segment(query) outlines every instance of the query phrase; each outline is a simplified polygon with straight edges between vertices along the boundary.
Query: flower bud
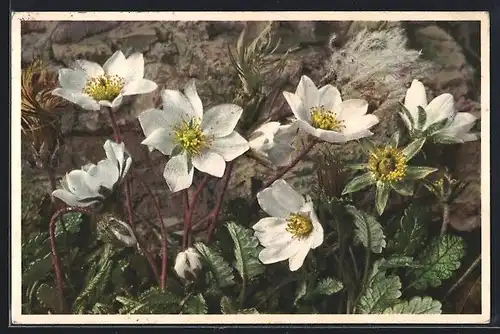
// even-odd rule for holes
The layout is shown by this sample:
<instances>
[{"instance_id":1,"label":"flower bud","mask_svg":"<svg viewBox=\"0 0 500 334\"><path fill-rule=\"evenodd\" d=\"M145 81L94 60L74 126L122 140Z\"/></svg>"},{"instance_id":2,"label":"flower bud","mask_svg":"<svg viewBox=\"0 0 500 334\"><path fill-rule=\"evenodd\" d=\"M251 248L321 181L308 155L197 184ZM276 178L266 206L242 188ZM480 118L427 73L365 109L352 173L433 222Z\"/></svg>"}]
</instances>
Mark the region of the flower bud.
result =
<instances>
[{"instance_id":1,"label":"flower bud","mask_svg":"<svg viewBox=\"0 0 500 334\"><path fill-rule=\"evenodd\" d=\"M177 254L175 262L174 269L179 276L183 279L189 280L193 280L196 278L198 271L202 268L201 258L197 251L191 247L184 251Z\"/></svg>"},{"instance_id":2,"label":"flower bud","mask_svg":"<svg viewBox=\"0 0 500 334\"><path fill-rule=\"evenodd\" d=\"M116 218L110 214L103 214L99 216L97 223L97 231L99 239L105 242L116 243L122 246L129 247L133 247L137 245L137 240L130 226L124 222Z\"/></svg>"}]
</instances>

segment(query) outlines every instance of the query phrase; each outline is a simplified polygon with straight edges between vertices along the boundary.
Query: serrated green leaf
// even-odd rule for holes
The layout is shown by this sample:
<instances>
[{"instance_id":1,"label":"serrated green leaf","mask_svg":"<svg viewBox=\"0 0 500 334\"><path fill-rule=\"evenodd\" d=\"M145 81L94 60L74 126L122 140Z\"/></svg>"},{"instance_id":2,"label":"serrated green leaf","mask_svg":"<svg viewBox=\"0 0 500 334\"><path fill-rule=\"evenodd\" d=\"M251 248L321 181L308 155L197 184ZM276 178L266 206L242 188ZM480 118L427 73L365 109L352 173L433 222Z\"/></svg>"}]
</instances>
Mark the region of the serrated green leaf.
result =
<instances>
[{"instance_id":1,"label":"serrated green leaf","mask_svg":"<svg viewBox=\"0 0 500 334\"><path fill-rule=\"evenodd\" d=\"M351 214L354 218L354 223L356 228L355 233L356 239L362 243L365 247L370 249L374 253L381 253L383 248L385 248L386 244L385 237L381 224L372 216L362 212L357 209L353 206L348 205L350 206L346 206L347 212Z\"/></svg>"},{"instance_id":2,"label":"serrated green leaf","mask_svg":"<svg viewBox=\"0 0 500 334\"><path fill-rule=\"evenodd\" d=\"M319 296L328 296L336 293L342 290L344 286L342 282L334 278L330 277L326 277L320 281L314 289L306 294L303 299L306 300L312 300Z\"/></svg>"},{"instance_id":3,"label":"serrated green leaf","mask_svg":"<svg viewBox=\"0 0 500 334\"><path fill-rule=\"evenodd\" d=\"M386 309L383 313L386 314L439 314L443 313L441 309L442 305L439 301L435 300L430 297L426 296L427 297L415 297L408 301L404 301Z\"/></svg>"},{"instance_id":4,"label":"serrated green leaf","mask_svg":"<svg viewBox=\"0 0 500 334\"><path fill-rule=\"evenodd\" d=\"M425 109L420 106L416 107L418 108L417 127L419 129L423 129L427 119L427 117Z\"/></svg>"},{"instance_id":5,"label":"serrated green leaf","mask_svg":"<svg viewBox=\"0 0 500 334\"><path fill-rule=\"evenodd\" d=\"M414 191L413 187L413 183L409 182L405 180L406 181L394 182L396 183L391 183L391 188L403 196L412 196Z\"/></svg>"},{"instance_id":6,"label":"serrated green leaf","mask_svg":"<svg viewBox=\"0 0 500 334\"><path fill-rule=\"evenodd\" d=\"M413 141L406 146L402 151L403 155L409 160L415 156L422 148L425 143L426 139L427 138L420 138Z\"/></svg>"},{"instance_id":7,"label":"serrated green leaf","mask_svg":"<svg viewBox=\"0 0 500 334\"><path fill-rule=\"evenodd\" d=\"M264 265L258 260L258 256L261 249L258 239L254 236L251 230L240 226L230 221L226 226L231 237L234 243L234 253L236 261L235 267L244 282L263 273L265 269Z\"/></svg>"},{"instance_id":8,"label":"serrated green leaf","mask_svg":"<svg viewBox=\"0 0 500 334\"><path fill-rule=\"evenodd\" d=\"M404 267L413 268L421 267L421 265L415 262L412 257L408 256L395 255L390 257L381 259L377 261L377 264L373 266L376 267L378 271L384 271L388 269L400 268Z\"/></svg>"},{"instance_id":9,"label":"serrated green leaf","mask_svg":"<svg viewBox=\"0 0 500 334\"><path fill-rule=\"evenodd\" d=\"M414 166L408 166L407 169L405 177L406 180L416 180L424 178L430 174L438 170L437 169L437 168L428 167Z\"/></svg>"},{"instance_id":10,"label":"serrated green leaf","mask_svg":"<svg viewBox=\"0 0 500 334\"><path fill-rule=\"evenodd\" d=\"M384 182L378 181L377 184L376 188L375 201L377 213L380 215L382 215L386 208L391 188L390 184Z\"/></svg>"},{"instance_id":11,"label":"serrated green leaf","mask_svg":"<svg viewBox=\"0 0 500 334\"><path fill-rule=\"evenodd\" d=\"M413 268L408 271L408 276L411 282L408 287L412 287L418 290L424 290L430 287L437 287L441 285L443 280L447 280L453 275L454 271L458 269L465 254L465 244L462 238L454 235L443 235L445 236L435 238L423 251L417 259L418 263L423 266L419 268Z\"/></svg>"},{"instance_id":12,"label":"serrated green leaf","mask_svg":"<svg viewBox=\"0 0 500 334\"><path fill-rule=\"evenodd\" d=\"M373 177L371 173L365 173L361 175L353 178L345 187L342 193L342 195L355 192L363 189L375 183L376 181Z\"/></svg>"},{"instance_id":13,"label":"serrated green leaf","mask_svg":"<svg viewBox=\"0 0 500 334\"><path fill-rule=\"evenodd\" d=\"M52 261L51 254L49 253L44 256L33 261L25 266L22 273L22 285L28 286L32 284L36 281L45 278L49 274L52 269Z\"/></svg>"},{"instance_id":14,"label":"serrated green leaf","mask_svg":"<svg viewBox=\"0 0 500 334\"><path fill-rule=\"evenodd\" d=\"M399 221L399 226L394 237L388 242L388 249L390 252L406 256L413 256L415 253L423 244L427 235L427 230L426 223L429 219L429 212L425 208L412 205L405 210L403 215Z\"/></svg>"},{"instance_id":15,"label":"serrated green leaf","mask_svg":"<svg viewBox=\"0 0 500 334\"><path fill-rule=\"evenodd\" d=\"M239 309L235 304L229 297L225 296L223 296L220 301L221 313L224 314L258 314L258 312L255 308L245 309Z\"/></svg>"},{"instance_id":16,"label":"serrated green leaf","mask_svg":"<svg viewBox=\"0 0 500 334\"><path fill-rule=\"evenodd\" d=\"M44 307L52 310L58 312L58 302L57 293L55 288L45 283L42 283L38 288L36 293L37 299Z\"/></svg>"},{"instance_id":17,"label":"serrated green leaf","mask_svg":"<svg viewBox=\"0 0 500 334\"><path fill-rule=\"evenodd\" d=\"M413 117L406 107L401 103L400 102L398 103L402 114L406 116L408 119L410 123L411 128L414 128L415 124L415 121Z\"/></svg>"},{"instance_id":18,"label":"serrated green leaf","mask_svg":"<svg viewBox=\"0 0 500 334\"><path fill-rule=\"evenodd\" d=\"M27 259L29 256L39 252L44 246L47 247L48 245L49 233L40 233L35 236L34 237L29 239L26 243L22 245L22 253L23 259Z\"/></svg>"},{"instance_id":19,"label":"serrated green leaf","mask_svg":"<svg viewBox=\"0 0 500 334\"><path fill-rule=\"evenodd\" d=\"M182 314L206 314L207 312L207 307L206 302L202 294L198 293L200 294L193 295L188 298L184 303L182 309Z\"/></svg>"},{"instance_id":20,"label":"serrated green leaf","mask_svg":"<svg viewBox=\"0 0 500 334\"><path fill-rule=\"evenodd\" d=\"M223 257L214 250L202 243L198 241L194 246L200 254L204 260L206 266L211 274L210 278L217 287L221 288L235 284L234 283L234 275L231 268L227 262L223 258Z\"/></svg>"},{"instance_id":21,"label":"serrated green leaf","mask_svg":"<svg viewBox=\"0 0 500 334\"><path fill-rule=\"evenodd\" d=\"M83 221L83 214L78 212L68 212L62 216L58 222L55 227L55 236L58 237L66 232L69 233L74 234L79 232L81 224ZM64 222L64 228L62 227Z\"/></svg>"},{"instance_id":22,"label":"serrated green leaf","mask_svg":"<svg viewBox=\"0 0 500 334\"><path fill-rule=\"evenodd\" d=\"M385 272L380 272L374 276L370 283L361 296L356 307L356 312L363 314L379 314L393 305L401 295L401 282L398 276L393 275L385 276Z\"/></svg>"},{"instance_id":23,"label":"serrated green leaf","mask_svg":"<svg viewBox=\"0 0 500 334\"><path fill-rule=\"evenodd\" d=\"M153 287L142 294L136 299L120 296L116 297L116 300L124 306L120 309L120 313L131 314L176 314L180 313L181 309L180 305L181 301L179 297L167 291L161 291L159 287Z\"/></svg>"}]
</instances>

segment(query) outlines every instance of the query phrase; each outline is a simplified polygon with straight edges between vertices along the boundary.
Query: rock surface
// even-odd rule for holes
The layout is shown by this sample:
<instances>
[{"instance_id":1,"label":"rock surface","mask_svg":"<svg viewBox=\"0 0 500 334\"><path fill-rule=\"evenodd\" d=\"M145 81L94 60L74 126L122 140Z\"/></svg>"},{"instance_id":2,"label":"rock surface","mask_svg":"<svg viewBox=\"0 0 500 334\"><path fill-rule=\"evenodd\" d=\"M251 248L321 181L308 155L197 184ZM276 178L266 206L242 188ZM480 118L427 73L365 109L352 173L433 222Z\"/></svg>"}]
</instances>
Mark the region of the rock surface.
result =
<instances>
[{"instance_id":1,"label":"rock surface","mask_svg":"<svg viewBox=\"0 0 500 334\"><path fill-rule=\"evenodd\" d=\"M196 78L199 93L205 105L224 102L222 96L233 88L238 79L228 56L228 46L234 50L239 34L246 23L229 21L219 22L26 22L22 26L22 60L25 65L39 55L54 70L69 66L76 59L82 58L102 63L116 50L122 50L126 55L135 52L143 52L145 60L145 77L155 81L161 88L153 93L131 98L118 112L117 117L126 143L134 158L134 174L141 175L162 201L164 217L182 217L180 196L169 193L162 177L165 157L153 152L149 158L141 144L143 137L136 116L143 110L159 105L159 93L162 88L179 89L191 78ZM372 30L387 28L400 23L348 22L280 22L277 31L283 42L278 51L278 59L289 48L300 45L301 49L290 54L281 78L287 91L294 90L301 75L309 75L317 84L328 75L331 67L328 63L331 51L329 45L332 41L340 46L355 34L365 28ZM438 70L430 72L423 82L431 88L433 96L445 91L452 93L457 100L479 100L477 74L479 69L472 66L455 38L434 21L406 26L414 49L423 49L423 56L432 62ZM70 105L62 117L63 133L66 139L57 171L59 176L88 162L95 162L104 157L102 146L104 139L112 136L108 115L100 112L89 112ZM472 184L461 200L468 208L455 211L454 226L460 230L468 230L480 226L480 141L459 146L452 162L457 177L467 178ZM262 166L247 157L236 161L235 176L231 179L229 196L249 195L251 186L251 177L257 175L261 178L272 175ZM394 130L396 125L394 107L401 95L389 98L380 95L371 109L382 120L376 131L376 140L384 139L382 134ZM287 178L305 192L315 183L314 158L301 163ZM153 210L146 207L145 192L139 184L134 184L133 191L136 210L145 216ZM361 151L355 144L347 144L338 153L344 158L361 159ZM284 118L291 113L280 93L273 110ZM402 73L401 83L407 87L413 78ZM213 196L213 185L203 196L202 203ZM197 214L200 218L209 211L205 204ZM479 115L479 109L468 110ZM330 39L333 33L337 36L335 40Z\"/></svg>"}]
</instances>

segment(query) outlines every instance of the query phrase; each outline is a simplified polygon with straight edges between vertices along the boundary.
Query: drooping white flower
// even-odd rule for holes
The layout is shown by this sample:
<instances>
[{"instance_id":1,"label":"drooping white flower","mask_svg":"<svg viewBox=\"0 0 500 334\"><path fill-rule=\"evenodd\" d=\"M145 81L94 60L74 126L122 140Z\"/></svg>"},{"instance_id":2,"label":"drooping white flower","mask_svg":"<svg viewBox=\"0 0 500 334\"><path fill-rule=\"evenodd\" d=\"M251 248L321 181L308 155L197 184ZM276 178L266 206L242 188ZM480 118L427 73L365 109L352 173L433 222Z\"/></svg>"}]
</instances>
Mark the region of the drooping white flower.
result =
<instances>
[{"instance_id":1,"label":"drooping white flower","mask_svg":"<svg viewBox=\"0 0 500 334\"><path fill-rule=\"evenodd\" d=\"M174 269L178 276L184 279L191 279L196 277L198 272L202 267L201 257L197 251L194 248L190 247L185 250L177 254L175 261Z\"/></svg>"},{"instance_id":2,"label":"drooping white flower","mask_svg":"<svg viewBox=\"0 0 500 334\"><path fill-rule=\"evenodd\" d=\"M248 142L234 130L243 111L241 107L234 104L223 104L211 107L204 112L202 104L197 92L194 80L190 80L186 85L183 92L175 90L164 90L162 94L163 110L157 109L150 109L141 113L138 118L146 138L142 143L148 147L151 152L154 148L171 157L165 167L163 175L170 190L174 192L188 188L192 183L195 168L202 172L218 177L222 177L225 170L226 162L232 161L249 149Z\"/></svg>"},{"instance_id":3,"label":"drooping white flower","mask_svg":"<svg viewBox=\"0 0 500 334\"><path fill-rule=\"evenodd\" d=\"M443 143L458 143L476 140L479 138L477 134L470 132L477 118L471 114L466 112L457 112L455 108L455 103L452 95L448 93L441 94L428 103L424 85L418 80L413 80L411 85L406 94L404 102L405 107L411 117L411 119L404 113L399 113L406 126L411 132L415 131L424 136L432 139L433 141Z\"/></svg>"},{"instance_id":4,"label":"drooping white flower","mask_svg":"<svg viewBox=\"0 0 500 334\"><path fill-rule=\"evenodd\" d=\"M292 154L295 150L294 143L297 134L298 126L297 121L290 124L282 125L278 122L268 122L263 124L254 131L250 137L249 143L250 149L267 159L274 165L279 166L284 166L291 163Z\"/></svg>"},{"instance_id":5,"label":"drooping white flower","mask_svg":"<svg viewBox=\"0 0 500 334\"><path fill-rule=\"evenodd\" d=\"M132 160L123 143L116 143L108 139L103 146L106 154L106 159L101 160L97 164L88 164L84 166L79 170L73 170L64 177L61 183L63 189L57 189L52 192L52 196L59 198L69 206L85 207L102 201L112 193L116 184L125 177L131 165Z\"/></svg>"},{"instance_id":6,"label":"drooping white flower","mask_svg":"<svg viewBox=\"0 0 500 334\"><path fill-rule=\"evenodd\" d=\"M135 53L126 58L121 51L117 51L106 61L102 67L97 63L85 60L77 60L73 69L66 68L59 70L59 82L62 87L54 89L52 94L63 98L88 110L100 110L101 106L110 107L114 109L120 106L124 96L142 94L151 92L157 88L157 84L150 80L144 78L144 61L142 53Z\"/></svg>"},{"instance_id":7,"label":"drooping white flower","mask_svg":"<svg viewBox=\"0 0 500 334\"><path fill-rule=\"evenodd\" d=\"M305 198L294 190L286 181L281 179L274 182L270 187L263 190L257 194L258 203L263 210L272 217L262 219L252 227L261 245L265 247L259 254L259 259L265 264L269 264L283 261L288 259L290 271L296 271L301 267L310 249L315 249L323 243L324 235L323 229L314 210L313 204L310 198Z\"/></svg>"},{"instance_id":8,"label":"drooping white flower","mask_svg":"<svg viewBox=\"0 0 500 334\"><path fill-rule=\"evenodd\" d=\"M342 101L341 95L337 88L331 85L326 85L318 89L310 78L304 75L301 78L295 93L287 92L283 92L284 96L296 118L301 129L313 136L327 142L336 143L341 143L369 136L373 134L369 129L380 121L375 115L367 114L368 104L365 100L359 99L353 99Z\"/></svg>"}]
</instances>

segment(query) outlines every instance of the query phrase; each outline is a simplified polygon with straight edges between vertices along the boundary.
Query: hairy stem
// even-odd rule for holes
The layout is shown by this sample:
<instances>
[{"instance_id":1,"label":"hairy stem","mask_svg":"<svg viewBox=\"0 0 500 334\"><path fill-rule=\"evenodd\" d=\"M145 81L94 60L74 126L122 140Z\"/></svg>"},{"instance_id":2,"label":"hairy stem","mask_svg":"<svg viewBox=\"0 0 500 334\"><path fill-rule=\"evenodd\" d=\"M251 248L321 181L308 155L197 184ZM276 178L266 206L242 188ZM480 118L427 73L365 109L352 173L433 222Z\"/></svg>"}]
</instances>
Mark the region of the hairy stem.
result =
<instances>
[{"instance_id":1,"label":"hairy stem","mask_svg":"<svg viewBox=\"0 0 500 334\"><path fill-rule=\"evenodd\" d=\"M162 237L161 239L162 247L162 264L160 280L160 287L163 292L165 289L166 276L167 264L167 235L166 230L164 225L159 203L157 199L154 195L150 188L143 182L142 183L151 198L156 214Z\"/></svg>"},{"instance_id":2,"label":"hairy stem","mask_svg":"<svg viewBox=\"0 0 500 334\"><path fill-rule=\"evenodd\" d=\"M441 234L442 237L446 232L450 222L450 206L448 203L444 203L443 206L443 220L440 234Z\"/></svg>"},{"instance_id":3,"label":"hairy stem","mask_svg":"<svg viewBox=\"0 0 500 334\"><path fill-rule=\"evenodd\" d=\"M207 243L209 243L212 237L215 230L218 217L220 212L222 208L222 205L227 188L232 174L233 168L233 163L229 162L226 167L225 173L222 185L218 192L215 206L209 215L209 219L211 220L209 228L207 234Z\"/></svg>"},{"instance_id":4,"label":"hairy stem","mask_svg":"<svg viewBox=\"0 0 500 334\"><path fill-rule=\"evenodd\" d=\"M63 312L65 308L63 294L63 276L59 257L57 253L55 241L55 227L57 219L66 213L73 212L78 212L86 214L91 214L87 209L79 207L67 207L59 210L53 214L50 220L49 227L50 244L51 248L52 262L53 266L56 276L56 285L57 295L59 303L59 308L60 312Z\"/></svg>"},{"instance_id":5,"label":"hairy stem","mask_svg":"<svg viewBox=\"0 0 500 334\"><path fill-rule=\"evenodd\" d=\"M183 249L188 248L190 236L192 221L197 201L199 196L206 185L208 181L210 175L206 174L201 183L197 187L190 201L189 200L188 192L187 188L184 192L185 212L185 217L183 239Z\"/></svg>"}]
</instances>

